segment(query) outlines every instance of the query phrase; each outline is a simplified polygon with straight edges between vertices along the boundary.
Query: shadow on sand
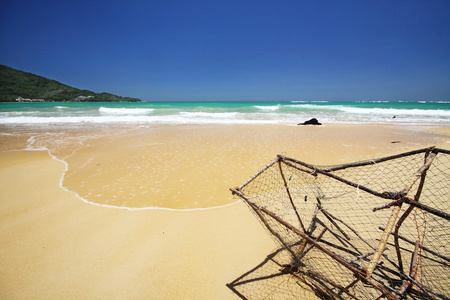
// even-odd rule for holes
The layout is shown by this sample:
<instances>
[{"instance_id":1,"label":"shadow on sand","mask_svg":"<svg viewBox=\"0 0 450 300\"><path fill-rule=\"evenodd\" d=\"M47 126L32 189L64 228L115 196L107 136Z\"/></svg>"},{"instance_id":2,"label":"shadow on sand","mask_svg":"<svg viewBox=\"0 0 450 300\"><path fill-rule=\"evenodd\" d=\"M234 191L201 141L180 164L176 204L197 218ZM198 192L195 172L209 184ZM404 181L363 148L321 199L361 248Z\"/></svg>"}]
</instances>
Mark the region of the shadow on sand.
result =
<instances>
[{"instance_id":1,"label":"shadow on sand","mask_svg":"<svg viewBox=\"0 0 450 300\"><path fill-rule=\"evenodd\" d=\"M287 250L281 247L266 257L262 262L227 285L230 290L242 299L319 299L311 287L304 283L300 278L293 276L288 267L291 262L291 257Z\"/></svg>"}]
</instances>

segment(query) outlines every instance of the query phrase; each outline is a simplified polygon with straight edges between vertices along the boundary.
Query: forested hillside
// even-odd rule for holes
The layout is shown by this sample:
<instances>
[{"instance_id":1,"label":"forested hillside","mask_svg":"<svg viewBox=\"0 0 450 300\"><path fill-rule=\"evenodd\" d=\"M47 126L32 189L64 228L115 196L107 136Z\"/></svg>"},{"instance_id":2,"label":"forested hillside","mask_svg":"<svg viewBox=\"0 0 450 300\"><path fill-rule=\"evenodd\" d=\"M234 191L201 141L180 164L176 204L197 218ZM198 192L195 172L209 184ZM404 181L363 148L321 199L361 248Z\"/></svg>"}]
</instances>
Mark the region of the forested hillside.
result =
<instances>
[{"instance_id":1,"label":"forested hillside","mask_svg":"<svg viewBox=\"0 0 450 300\"><path fill-rule=\"evenodd\" d=\"M45 101L96 101L101 102L128 101L137 102L141 101L140 99L127 97L123 97L107 93L97 93L87 90L81 90L41 76L30 73L17 70L4 65L0 65L0 102L14 102L17 98L34 99L42 99Z\"/></svg>"}]
</instances>

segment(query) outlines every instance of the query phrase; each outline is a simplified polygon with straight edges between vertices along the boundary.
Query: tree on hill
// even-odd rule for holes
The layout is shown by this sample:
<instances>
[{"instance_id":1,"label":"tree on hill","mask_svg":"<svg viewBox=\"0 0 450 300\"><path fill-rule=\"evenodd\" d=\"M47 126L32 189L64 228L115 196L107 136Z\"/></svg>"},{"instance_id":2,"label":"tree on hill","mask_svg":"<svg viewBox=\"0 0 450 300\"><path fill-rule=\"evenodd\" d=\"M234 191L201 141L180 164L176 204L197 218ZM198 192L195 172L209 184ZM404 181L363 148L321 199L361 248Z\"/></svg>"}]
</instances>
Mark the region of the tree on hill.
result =
<instances>
[{"instance_id":1,"label":"tree on hill","mask_svg":"<svg viewBox=\"0 0 450 300\"><path fill-rule=\"evenodd\" d=\"M112 102L119 101L138 102L142 100L129 97L123 97L107 93L97 93L87 90L81 90L41 76L26 72L14 69L4 65L0 65L0 102L14 102L17 98L34 99L43 99L46 101L83 101Z\"/></svg>"}]
</instances>

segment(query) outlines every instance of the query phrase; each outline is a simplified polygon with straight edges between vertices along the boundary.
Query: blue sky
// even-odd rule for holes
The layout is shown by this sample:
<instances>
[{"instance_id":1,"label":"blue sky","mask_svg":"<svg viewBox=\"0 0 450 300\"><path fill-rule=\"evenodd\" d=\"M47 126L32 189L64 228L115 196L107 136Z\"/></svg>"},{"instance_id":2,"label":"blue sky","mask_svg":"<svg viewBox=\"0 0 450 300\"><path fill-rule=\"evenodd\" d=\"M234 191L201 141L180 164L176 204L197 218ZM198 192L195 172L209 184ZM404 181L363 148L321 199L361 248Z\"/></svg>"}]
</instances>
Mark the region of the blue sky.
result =
<instances>
[{"instance_id":1,"label":"blue sky","mask_svg":"<svg viewBox=\"0 0 450 300\"><path fill-rule=\"evenodd\" d=\"M278 101L301 100L450 100L450 1L427 0L423 1L274 1L229 0L225 1L173 1L61 0L55 1L33 0L3 0L0 5L0 64L47 77L78 88L140 98L147 101L270 100Z\"/></svg>"}]
</instances>

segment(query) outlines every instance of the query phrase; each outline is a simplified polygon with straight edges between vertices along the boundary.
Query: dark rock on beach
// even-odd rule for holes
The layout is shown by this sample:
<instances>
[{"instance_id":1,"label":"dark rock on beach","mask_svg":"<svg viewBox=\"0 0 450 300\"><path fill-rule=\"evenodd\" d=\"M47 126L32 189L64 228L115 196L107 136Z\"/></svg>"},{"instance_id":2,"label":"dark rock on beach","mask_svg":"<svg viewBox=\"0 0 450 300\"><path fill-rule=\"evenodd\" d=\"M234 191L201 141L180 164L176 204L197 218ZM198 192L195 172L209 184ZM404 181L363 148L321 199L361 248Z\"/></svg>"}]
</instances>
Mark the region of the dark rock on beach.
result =
<instances>
[{"instance_id":1,"label":"dark rock on beach","mask_svg":"<svg viewBox=\"0 0 450 300\"><path fill-rule=\"evenodd\" d=\"M297 125L322 125L321 122L320 124L316 118L313 118L309 120L304 122L305 123L300 123Z\"/></svg>"}]
</instances>

